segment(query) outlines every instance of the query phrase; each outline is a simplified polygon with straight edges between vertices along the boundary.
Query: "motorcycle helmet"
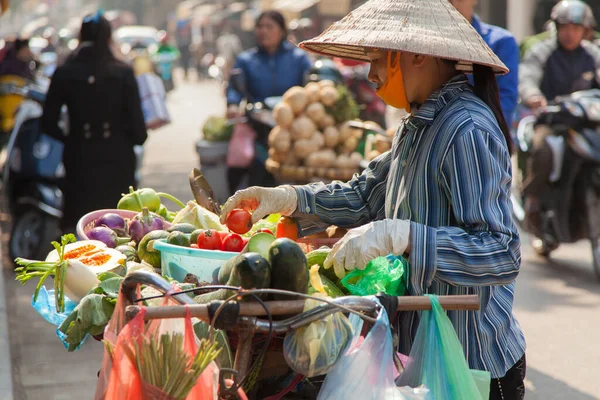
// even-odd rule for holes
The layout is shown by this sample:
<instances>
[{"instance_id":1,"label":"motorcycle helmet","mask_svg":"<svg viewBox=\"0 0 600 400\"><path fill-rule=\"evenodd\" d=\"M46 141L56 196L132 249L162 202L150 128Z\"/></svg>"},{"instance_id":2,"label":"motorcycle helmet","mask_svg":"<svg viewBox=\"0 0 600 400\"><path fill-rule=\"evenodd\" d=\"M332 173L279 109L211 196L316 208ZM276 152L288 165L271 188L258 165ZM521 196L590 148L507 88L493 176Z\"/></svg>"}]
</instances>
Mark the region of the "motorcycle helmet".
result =
<instances>
[{"instance_id":1,"label":"motorcycle helmet","mask_svg":"<svg viewBox=\"0 0 600 400\"><path fill-rule=\"evenodd\" d=\"M582 1L578 0L562 0L553 7L551 14L551 19L556 24L568 24L570 23L583 26L592 29L596 27L596 20L590 7Z\"/></svg>"},{"instance_id":2,"label":"motorcycle helmet","mask_svg":"<svg viewBox=\"0 0 600 400\"><path fill-rule=\"evenodd\" d=\"M330 59L318 59L309 71L308 77L308 81L311 82L317 81L330 80L337 84L343 84L344 80L341 73L334 62Z\"/></svg>"}]
</instances>

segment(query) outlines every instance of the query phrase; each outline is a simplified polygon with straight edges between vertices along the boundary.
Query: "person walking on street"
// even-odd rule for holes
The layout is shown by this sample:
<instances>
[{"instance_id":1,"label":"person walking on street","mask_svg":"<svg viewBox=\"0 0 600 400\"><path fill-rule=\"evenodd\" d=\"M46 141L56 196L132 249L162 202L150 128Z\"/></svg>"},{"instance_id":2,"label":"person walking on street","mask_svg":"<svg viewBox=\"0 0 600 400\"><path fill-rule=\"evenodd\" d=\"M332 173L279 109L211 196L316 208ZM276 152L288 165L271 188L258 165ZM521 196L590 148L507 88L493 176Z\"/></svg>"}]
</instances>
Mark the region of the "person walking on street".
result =
<instances>
[{"instance_id":1,"label":"person walking on street","mask_svg":"<svg viewBox=\"0 0 600 400\"><path fill-rule=\"evenodd\" d=\"M61 224L63 231L73 231L79 218L90 211L115 207L122 193L128 193L128 187L135 184L136 159L133 145L143 145L147 136L138 87L132 68L117 60L111 50L111 25L99 12L84 19L80 33L80 46L63 66L58 67L52 79L45 104L42 120L42 129L51 136L64 142L63 160L66 176L62 188L64 192L64 215ZM67 106L69 119L69 132L64 132L58 125L63 104Z\"/></svg>"},{"instance_id":2,"label":"person walking on street","mask_svg":"<svg viewBox=\"0 0 600 400\"><path fill-rule=\"evenodd\" d=\"M348 182L316 183L302 186L254 187L239 191L226 202L222 214L223 221L235 207L253 210L252 223L269 214L279 213L296 218L301 237L312 234L332 225L351 229L332 249L324 263L339 273L364 267L377 256L402 255L408 260L407 294L414 296L426 294L450 295L477 294L481 301L480 311L449 311L448 315L456 330L470 368L491 372L490 399L523 399L525 391L525 337L513 313L515 281L521 262L519 233L511 214L511 136L502 111L495 74L503 74L509 71L477 32L447 0L370 0L316 38L299 44L301 48L321 54L371 62L370 79L378 85L378 94L387 104L410 111L394 136L392 149L372 161L364 171ZM396 319L400 339L399 352L408 355L419 324L419 312L400 312ZM470 85L465 73L473 73L474 86Z\"/></svg>"}]
</instances>

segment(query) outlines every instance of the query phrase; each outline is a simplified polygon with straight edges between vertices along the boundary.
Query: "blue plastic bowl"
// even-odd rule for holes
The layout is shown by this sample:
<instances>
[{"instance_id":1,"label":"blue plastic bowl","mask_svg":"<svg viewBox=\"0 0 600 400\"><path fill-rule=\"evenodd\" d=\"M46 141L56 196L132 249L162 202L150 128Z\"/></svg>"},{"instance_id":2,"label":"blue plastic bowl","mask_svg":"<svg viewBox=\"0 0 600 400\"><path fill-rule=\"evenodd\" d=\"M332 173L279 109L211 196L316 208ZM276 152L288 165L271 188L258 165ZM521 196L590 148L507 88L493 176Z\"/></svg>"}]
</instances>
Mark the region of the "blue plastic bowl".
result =
<instances>
[{"instance_id":1,"label":"blue plastic bowl","mask_svg":"<svg viewBox=\"0 0 600 400\"><path fill-rule=\"evenodd\" d=\"M166 243L166 238L155 242L154 247L161 252L161 260L162 274L178 281L182 282L187 273L191 273L197 276L200 281L213 282L213 275L214 271L223 265L228 260L240 253L234 252L218 251L197 249L174 245Z\"/></svg>"}]
</instances>

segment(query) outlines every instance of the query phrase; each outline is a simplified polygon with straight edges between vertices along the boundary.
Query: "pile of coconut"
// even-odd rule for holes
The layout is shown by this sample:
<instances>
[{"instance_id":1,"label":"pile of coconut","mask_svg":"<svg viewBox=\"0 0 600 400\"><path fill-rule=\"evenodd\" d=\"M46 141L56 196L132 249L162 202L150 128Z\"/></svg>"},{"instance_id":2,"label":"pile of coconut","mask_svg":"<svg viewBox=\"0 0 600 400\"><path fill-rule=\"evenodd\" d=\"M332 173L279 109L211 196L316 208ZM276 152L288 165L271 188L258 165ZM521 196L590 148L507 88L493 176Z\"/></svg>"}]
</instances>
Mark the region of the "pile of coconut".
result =
<instances>
[{"instance_id":1,"label":"pile of coconut","mask_svg":"<svg viewBox=\"0 0 600 400\"><path fill-rule=\"evenodd\" d=\"M345 179L350 177L356 172L363 157L356 150L364 131L351 127L349 121L339 122L341 95L339 90L332 81L309 82L305 87L293 87L284 94L282 101L273 109L273 115L277 125L269 134L269 149L270 165L279 168L282 175L297 180L309 179L315 177L334 179Z\"/></svg>"}]
</instances>

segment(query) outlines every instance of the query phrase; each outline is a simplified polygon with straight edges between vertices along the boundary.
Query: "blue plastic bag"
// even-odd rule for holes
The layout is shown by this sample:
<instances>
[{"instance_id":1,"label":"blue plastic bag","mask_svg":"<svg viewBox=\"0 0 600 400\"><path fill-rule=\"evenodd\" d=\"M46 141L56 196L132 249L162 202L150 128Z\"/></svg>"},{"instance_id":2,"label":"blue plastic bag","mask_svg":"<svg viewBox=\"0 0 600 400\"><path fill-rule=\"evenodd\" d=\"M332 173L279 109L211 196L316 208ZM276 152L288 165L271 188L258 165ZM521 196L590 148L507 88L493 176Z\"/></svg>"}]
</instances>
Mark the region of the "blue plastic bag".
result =
<instances>
[{"instance_id":1,"label":"blue plastic bag","mask_svg":"<svg viewBox=\"0 0 600 400\"><path fill-rule=\"evenodd\" d=\"M38 295L37 301L34 301L34 296L32 296L32 307L48 322L56 326L60 326L73 311L77 305L76 303L66 297L65 298L65 309L63 313L58 313L56 310L54 289L47 290L45 286L42 286ZM59 338L67 349L69 348L69 344L65 340L65 335L57 329L56 333ZM86 341L84 340L81 345Z\"/></svg>"},{"instance_id":2,"label":"blue plastic bag","mask_svg":"<svg viewBox=\"0 0 600 400\"><path fill-rule=\"evenodd\" d=\"M385 309L381 307L375 324L371 329L362 344L358 345L363 320L353 314L349 317L354 331L353 340L345 354L340 357L332 371L328 373L318 396L319 400L370 400L416 400L423 399L428 390L423 389L397 388L394 379L393 346L389 321Z\"/></svg>"},{"instance_id":3,"label":"blue plastic bag","mask_svg":"<svg viewBox=\"0 0 600 400\"><path fill-rule=\"evenodd\" d=\"M397 383L401 386L416 387L423 384L431 391L426 400L488 400L490 388L490 372L470 370L454 327L439 303L437 296L431 296L432 310L423 312L410 354L409 360L402 375L398 376Z\"/></svg>"}]
</instances>

